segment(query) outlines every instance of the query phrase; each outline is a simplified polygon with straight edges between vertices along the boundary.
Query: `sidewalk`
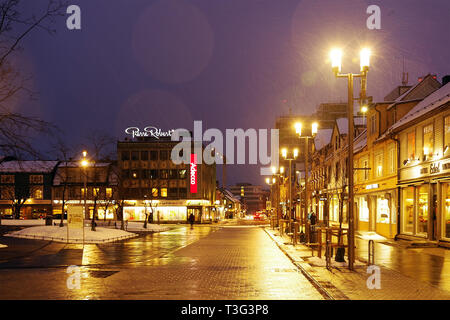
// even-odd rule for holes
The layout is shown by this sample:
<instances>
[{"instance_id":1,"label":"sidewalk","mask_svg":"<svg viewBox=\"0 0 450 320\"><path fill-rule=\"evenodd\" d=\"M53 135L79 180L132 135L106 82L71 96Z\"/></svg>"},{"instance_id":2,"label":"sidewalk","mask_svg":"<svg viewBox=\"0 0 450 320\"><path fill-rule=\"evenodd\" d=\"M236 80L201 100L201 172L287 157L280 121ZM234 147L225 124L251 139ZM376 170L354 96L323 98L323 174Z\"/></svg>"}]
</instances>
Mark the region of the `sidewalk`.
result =
<instances>
[{"instance_id":1,"label":"sidewalk","mask_svg":"<svg viewBox=\"0 0 450 320\"><path fill-rule=\"evenodd\" d=\"M383 239L378 240L375 246L375 264L380 267L381 289L368 289L367 280L371 274L367 273L367 265L362 257L367 254L367 245L368 239L357 239L357 260L355 264L355 271L348 270L346 263L337 263L332 258L332 268L329 272L326 268L325 258L319 259L315 250L313 256L311 248L304 245L297 244L293 246L288 236L280 237L278 230L266 227L265 231L278 245L283 252L300 268L305 275L311 277L310 281L314 282L319 286L327 291L333 299L340 300L350 299L355 300L423 300L427 299L438 300L450 300L450 290L445 290L428 282L422 271L416 273L414 269L421 269L416 265L424 260L432 260L427 253L409 252L403 252L406 250L402 245L392 246L380 243ZM405 265L399 268L399 264L406 254ZM447 276L444 268L439 275ZM377 254L380 250L382 254L377 260ZM409 271L402 273L402 267ZM433 270L429 266L427 270ZM383 246L381 250L379 246Z\"/></svg>"}]
</instances>

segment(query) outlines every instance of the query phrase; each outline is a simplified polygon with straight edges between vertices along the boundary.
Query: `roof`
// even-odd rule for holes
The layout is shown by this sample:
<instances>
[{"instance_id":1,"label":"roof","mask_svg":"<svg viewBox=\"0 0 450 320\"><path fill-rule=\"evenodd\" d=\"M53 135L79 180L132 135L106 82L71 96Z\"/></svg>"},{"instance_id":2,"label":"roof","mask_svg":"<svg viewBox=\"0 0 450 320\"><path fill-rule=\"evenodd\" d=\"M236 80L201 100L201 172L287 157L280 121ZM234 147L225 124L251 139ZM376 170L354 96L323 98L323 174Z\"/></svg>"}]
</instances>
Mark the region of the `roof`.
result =
<instances>
[{"instance_id":1,"label":"roof","mask_svg":"<svg viewBox=\"0 0 450 320\"><path fill-rule=\"evenodd\" d=\"M314 142L316 150L320 150L321 149L328 144L329 144L332 136L333 129L319 129L317 132L316 136L314 138Z\"/></svg>"},{"instance_id":2,"label":"roof","mask_svg":"<svg viewBox=\"0 0 450 320\"><path fill-rule=\"evenodd\" d=\"M403 117L389 128L387 132L392 132L404 125L422 116L423 116L450 101L450 83L448 83L432 93L414 107Z\"/></svg>"},{"instance_id":3,"label":"roof","mask_svg":"<svg viewBox=\"0 0 450 320\"><path fill-rule=\"evenodd\" d=\"M13 161L8 161L0 163L0 172L16 173L20 172L25 173L49 173L53 171L55 167L58 163L58 161L45 161L25 160L21 161L15 160Z\"/></svg>"},{"instance_id":4,"label":"roof","mask_svg":"<svg viewBox=\"0 0 450 320\"><path fill-rule=\"evenodd\" d=\"M336 121L338 128L340 134L348 134L348 119L346 118L338 118L340 119L336 119Z\"/></svg>"},{"instance_id":5,"label":"roof","mask_svg":"<svg viewBox=\"0 0 450 320\"><path fill-rule=\"evenodd\" d=\"M363 149L366 146L367 142L367 129L365 129L359 136L355 138L353 146L353 150L355 154L356 153Z\"/></svg>"}]
</instances>

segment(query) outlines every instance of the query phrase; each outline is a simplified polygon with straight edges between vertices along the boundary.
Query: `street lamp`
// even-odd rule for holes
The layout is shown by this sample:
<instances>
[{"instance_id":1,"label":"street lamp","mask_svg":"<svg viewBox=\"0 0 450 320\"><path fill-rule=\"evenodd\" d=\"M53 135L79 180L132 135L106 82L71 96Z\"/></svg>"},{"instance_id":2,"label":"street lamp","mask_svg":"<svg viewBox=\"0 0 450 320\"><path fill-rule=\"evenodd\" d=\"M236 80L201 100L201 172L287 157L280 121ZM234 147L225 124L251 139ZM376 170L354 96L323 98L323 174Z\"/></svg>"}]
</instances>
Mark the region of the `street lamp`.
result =
<instances>
[{"instance_id":1,"label":"street lamp","mask_svg":"<svg viewBox=\"0 0 450 320\"><path fill-rule=\"evenodd\" d=\"M297 148L292 149L294 150L289 150L286 148L281 149L281 153L284 159L289 161L289 204L290 220L294 220L292 209L292 180L291 182L292 176L292 171L291 173L292 165L292 160L294 160L298 157L299 149ZM289 154L292 156L288 157L288 155Z\"/></svg>"},{"instance_id":2,"label":"street lamp","mask_svg":"<svg viewBox=\"0 0 450 320\"><path fill-rule=\"evenodd\" d=\"M87 173L86 169L89 163L88 164L87 155L87 151L84 151L82 152L83 158L81 162L81 165L83 169L84 175L84 210L83 225L82 230L83 228L83 244L84 242L84 220L88 214L87 203ZM93 231L95 231L95 225L93 224L91 228L92 228Z\"/></svg>"},{"instance_id":3,"label":"street lamp","mask_svg":"<svg viewBox=\"0 0 450 320\"><path fill-rule=\"evenodd\" d=\"M355 77L359 77L361 80L361 89L359 101L361 106L365 105L367 98L366 94L367 82L367 73L369 69L371 52L369 48L363 48L360 52L360 74L347 73L341 74L341 69L342 51L339 49L335 49L331 50L330 54L332 69L337 78L347 78L348 84L348 207L349 217L348 244L349 248L348 252L349 264L349 269L354 270L355 252L355 239L354 210L353 206L354 198L354 179L353 170L354 172L353 155L354 123L353 117L354 113L353 106L353 81Z\"/></svg>"},{"instance_id":4,"label":"street lamp","mask_svg":"<svg viewBox=\"0 0 450 320\"><path fill-rule=\"evenodd\" d=\"M309 159L309 145L308 143L310 138L314 138L317 133L318 129L318 123L314 121L311 125L311 134L309 135L302 135L302 130L301 132L302 124L303 123L298 122L294 124L296 131L300 139L305 139L305 215L307 214L308 210L308 175L309 167L308 169ZM305 219L304 219L303 215L301 215L302 221L302 226L303 228L303 223L307 220Z\"/></svg>"}]
</instances>

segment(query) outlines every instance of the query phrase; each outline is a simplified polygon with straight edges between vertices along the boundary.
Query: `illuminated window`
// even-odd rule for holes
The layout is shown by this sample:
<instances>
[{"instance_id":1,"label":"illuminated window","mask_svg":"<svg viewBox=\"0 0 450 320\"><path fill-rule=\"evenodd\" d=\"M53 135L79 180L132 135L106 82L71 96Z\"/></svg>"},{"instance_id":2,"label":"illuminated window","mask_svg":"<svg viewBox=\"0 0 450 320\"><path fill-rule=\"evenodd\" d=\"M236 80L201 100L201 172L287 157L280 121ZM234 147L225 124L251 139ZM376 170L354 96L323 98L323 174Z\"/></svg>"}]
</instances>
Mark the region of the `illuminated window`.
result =
<instances>
[{"instance_id":1,"label":"illuminated window","mask_svg":"<svg viewBox=\"0 0 450 320\"><path fill-rule=\"evenodd\" d=\"M161 188L161 197L167 197L167 188Z\"/></svg>"},{"instance_id":2,"label":"illuminated window","mask_svg":"<svg viewBox=\"0 0 450 320\"><path fill-rule=\"evenodd\" d=\"M446 116L448 117L445 117L444 126L445 124L444 133L445 131L444 144L444 149L446 145L447 146L450 148L450 116Z\"/></svg>"},{"instance_id":3,"label":"illuminated window","mask_svg":"<svg viewBox=\"0 0 450 320\"><path fill-rule=\"evenodd\" d=\"M403 216L403 232L408 233L413 233L414 221L414 188L412 185L411 187L403 188L402 193L402 202L403 208L402 212Z\"/></svg>"},{"instance_id":4,"label":"illuminated window","mask_svg":"<svg viewBox=\"0 0 450 320\"><path fill-rule=\"evenodd\" d=\"M36 199L43 199L43 192L42 188L36 188L34 191L33 198Z\"/></svg>"},{"instance_id":5,"label":"illuminated window","mask_svg":"<svg viewBox=\"0 0 450 320\"><path fill-rule=\"evenodd\" d=\"M183 170L179 170L179 178L181 179L185 179L186 177L187 170L185 169L181 169Z\"/></svg>"},{"instance_id":6,"label":"illuminated window","mask_svg":"<svg viewBox=\"0 0 450 320\"><path fill-rule=\"evenodd\" d=\"M423 129L423 154L426 155L431 155L433 152L434 141L433 140L433 124L429 124L431 125L424 126Z\"/></svg>"},{"instance_id":7,"label":"illuminated window","mask_svg":"<svg viewBox=\"0 0 450 320\"><path fill-rule=\"evenodd\" d=\"M107 198L111 198L112 194L112 188L106 188L106 196Z\"/></svg>"},{"instance_id":8,"label":"illuminated window","mask_svg":"<svg viewBox=\"0 0 450 320\"><path fill-rule=\"evenodd\" d=\"M415 157L415 133L414 131L407 134L407 145L408 155L408 159L414 159Z\"/></svg>"},{"instance_id":9,"label":"illuminated window","mask_svg":"<svg viewBox=\"0 0 450 320\"><path fill-rule=\"evenodd\" d=\"M29 178L29 182L32 184L42 184L43 182L43 175L30 175Z\"/></svg>"},{"instance_id":10,"label":"illuminated window","mask_svg":"<svg viewBox=\"0 0 450 320\"><path fill-rule=\"evenodd\" d=\"M158 188L152 188L152 197L158 197Z\"/></svg>"},{"instance_id":11,"label":"illuminated window","mask_svg":"<svg viewBox=\"0 0 450 320\"><path fill-rule=\"evenodd\" d=\"M389 161L389 173L391 174L395 173L396 166L395 157L395 152L396 150L394 146L392 146L388 149Z\"/></svg>"},{"instance_id":12,"label":"illuminated window","mask_svg":"<svg viewBox=\"0 0 450 320\"><path fill-rule=\"evenodd\" d=\"M375 157L376 175L376 177L381 177L383 174L383 153L378 153Z\"/></svg>"},{"instance_id":13,"label":"illuminated window","mask_svg":"<svg viewBox=\"0 0 450 320\"><path fill-rule=\"evenodd\" d=\"M368 180L369 178L369 170L367 169L368 167L368 159L365 159L364 158L362 167L365 168L367 168L363 170L363 174L364 180Z\"/></svg>"},{"instance_id":14,"label":"illuminated window","mask_svg":"<svg viewBox=\"0 0 450 320\"><path fill-rule=\"evenodd\" d=\"M93 193L94 197L95 197L99 196L100 192L100 189L98 188L93 188Z\"/></svg>"},{"instance_id":15,"label":"illuminated window","mask_svg":"<svg viewBox=\"0 0 450 320\"><path fill-rule=\"evenodd\" d=\"M83 188L81 188L81 196L84 197L85 195L85 189Z\"/></svg>"}]
</instances>

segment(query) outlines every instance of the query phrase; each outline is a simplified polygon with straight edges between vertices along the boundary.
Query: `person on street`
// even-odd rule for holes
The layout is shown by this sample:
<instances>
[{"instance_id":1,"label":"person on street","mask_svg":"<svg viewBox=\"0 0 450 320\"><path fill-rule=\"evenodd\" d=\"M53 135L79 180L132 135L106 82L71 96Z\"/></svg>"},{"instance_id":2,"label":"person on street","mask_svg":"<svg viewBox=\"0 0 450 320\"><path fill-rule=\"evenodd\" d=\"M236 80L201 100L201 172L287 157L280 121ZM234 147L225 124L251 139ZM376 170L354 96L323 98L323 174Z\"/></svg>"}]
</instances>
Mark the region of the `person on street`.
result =
<instances>
[{"instance_id":1,"label":"person on street","mask_svg":"<svg viewBox=\"0 0 450 320\"><path fill-rule=\"evenodd\" d=\"M193 227L193 226L195 218L193 213L191 213L189 217L189 222L191 226L192 229Z\"/></svg>"}]
</instances>

